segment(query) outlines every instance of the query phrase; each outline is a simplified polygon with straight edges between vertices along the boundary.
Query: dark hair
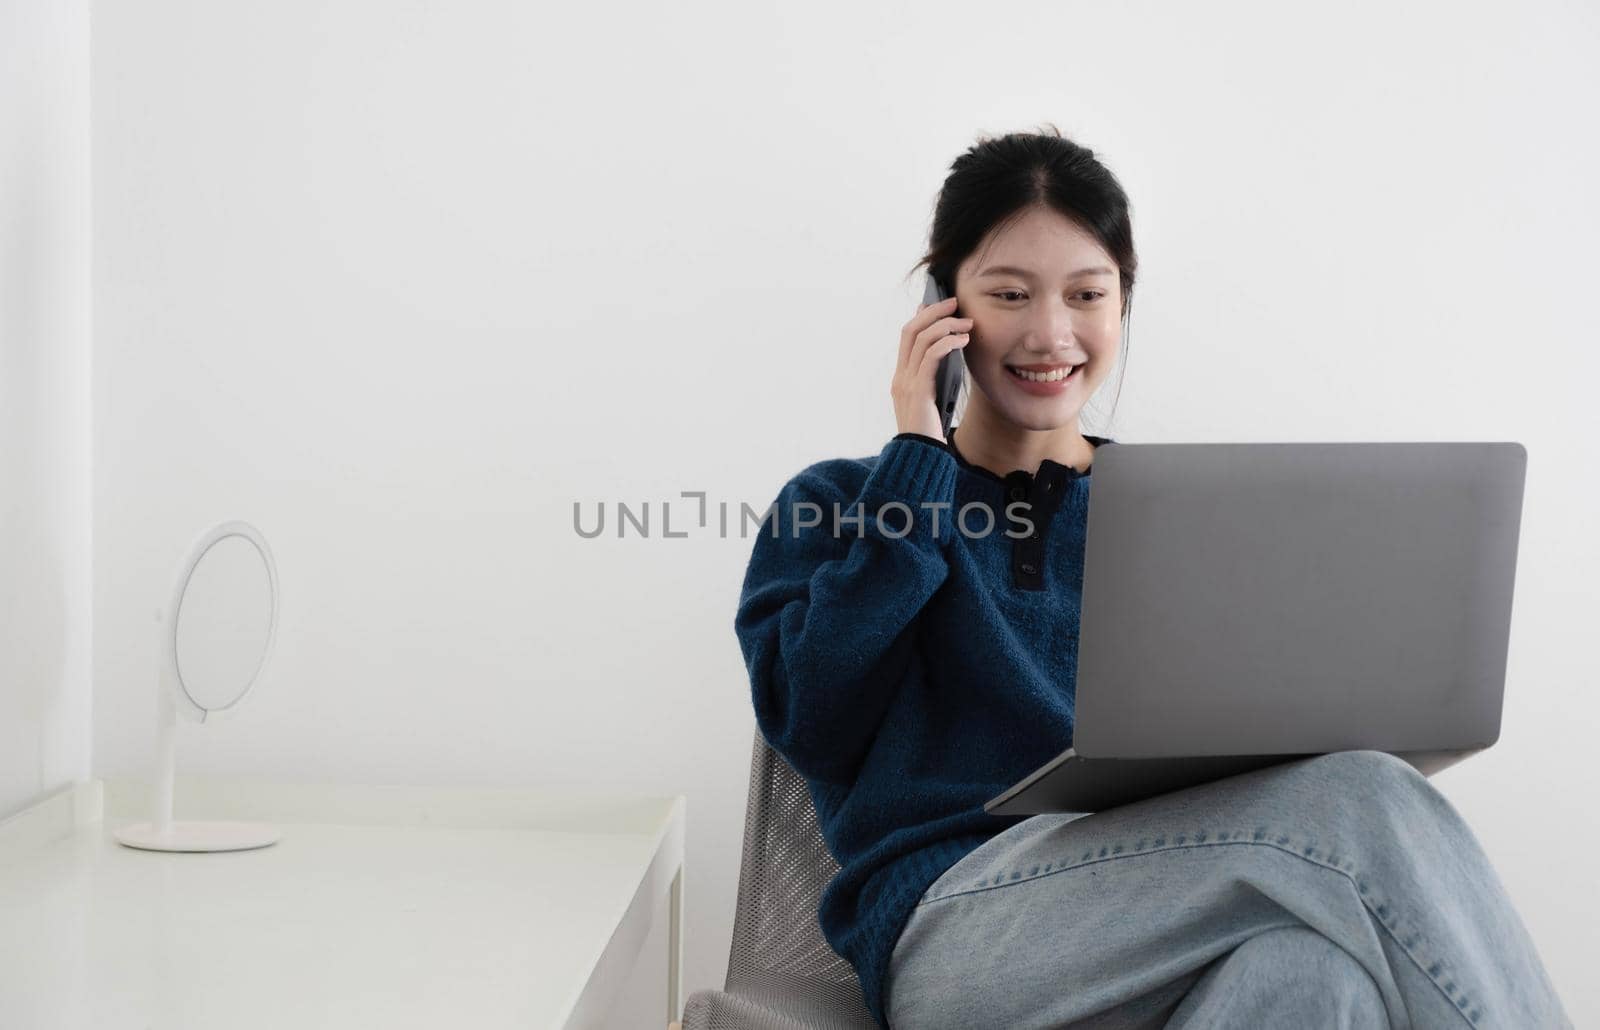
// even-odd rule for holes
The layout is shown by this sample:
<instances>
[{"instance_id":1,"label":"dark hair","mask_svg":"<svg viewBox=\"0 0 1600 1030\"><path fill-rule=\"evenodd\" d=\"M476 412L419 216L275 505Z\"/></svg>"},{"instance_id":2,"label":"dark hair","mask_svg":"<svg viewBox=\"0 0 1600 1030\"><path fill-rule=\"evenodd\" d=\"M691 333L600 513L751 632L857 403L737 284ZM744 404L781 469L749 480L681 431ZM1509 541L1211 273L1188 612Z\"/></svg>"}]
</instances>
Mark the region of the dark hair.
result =
<instances>
[{"instance_id":1,"label":"dark hair","mask_svg":"<svg viewBox=\"0 0 1600 1030\"><path fill-rule=\"evenodd\" d=\"M955 272L993 230L1008 227L1032 210L1043 207L1062 214L1095 238L1117 264L1121 283L1123 328L1126 333L1137 269L1128 198L1115 176L1095 156L1093 151L1061 136L1059 129L1047 122L1048 132L1015 132L999 137L979 136L978 142L954 160L936 201L928 249L911 271L924 267L950 290L955 289ZM970 372L962 402L970 389Z\"/></svg>"}]
</instances>

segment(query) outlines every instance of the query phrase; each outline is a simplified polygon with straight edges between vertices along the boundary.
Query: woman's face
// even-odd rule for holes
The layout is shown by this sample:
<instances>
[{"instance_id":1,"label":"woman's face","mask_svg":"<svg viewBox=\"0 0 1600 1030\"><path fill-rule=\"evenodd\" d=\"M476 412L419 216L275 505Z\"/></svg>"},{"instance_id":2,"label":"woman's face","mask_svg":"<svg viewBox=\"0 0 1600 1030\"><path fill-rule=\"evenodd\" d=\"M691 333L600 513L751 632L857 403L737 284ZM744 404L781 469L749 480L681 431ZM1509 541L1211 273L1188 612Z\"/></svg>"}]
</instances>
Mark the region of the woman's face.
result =
<instances>
[{"instance_id":1,"label":"woman's face","mask_svg":"<svg viewBox=\"0 0 1600 1030\"><path fill-rule=\"evenodd\" d=\"M1046 431L1074 423L1080 410L1114 366L1120 341L1121 285L1116 263L1092 236L1053 209L1033 209L983 245L957 268L955 285L960 315L973 319L970 342L961 350L977 392L997 414L1021 428ZM1083 365L1064 381L1030 381L1017 373L1017 368L1056 368Z\"/></svg>"}]
</instances>

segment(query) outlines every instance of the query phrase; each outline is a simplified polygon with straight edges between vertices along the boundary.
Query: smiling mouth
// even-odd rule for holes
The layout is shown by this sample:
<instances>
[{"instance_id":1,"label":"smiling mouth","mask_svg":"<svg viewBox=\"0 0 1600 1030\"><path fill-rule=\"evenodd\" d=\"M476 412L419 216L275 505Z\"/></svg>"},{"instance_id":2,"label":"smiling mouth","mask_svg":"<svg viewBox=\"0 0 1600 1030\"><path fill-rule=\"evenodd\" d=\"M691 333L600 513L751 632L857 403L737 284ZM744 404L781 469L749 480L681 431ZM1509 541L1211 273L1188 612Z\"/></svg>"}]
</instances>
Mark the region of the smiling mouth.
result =
<instances>
[{"instance_id":1,"label":"smiling mouth","mask_svg":"<svg viewBox=\"0 0 1600 1030\"><path fill-rule=\"evenodd\" d=\"M1036 372L1026 371L1010 365L1005 366L1011 375L1026 382L1043 383L1060 382L1073 377L1084 366L1080 364L1071 366L1061 366L1048 372Z\"/></svg>"}]
</instances>

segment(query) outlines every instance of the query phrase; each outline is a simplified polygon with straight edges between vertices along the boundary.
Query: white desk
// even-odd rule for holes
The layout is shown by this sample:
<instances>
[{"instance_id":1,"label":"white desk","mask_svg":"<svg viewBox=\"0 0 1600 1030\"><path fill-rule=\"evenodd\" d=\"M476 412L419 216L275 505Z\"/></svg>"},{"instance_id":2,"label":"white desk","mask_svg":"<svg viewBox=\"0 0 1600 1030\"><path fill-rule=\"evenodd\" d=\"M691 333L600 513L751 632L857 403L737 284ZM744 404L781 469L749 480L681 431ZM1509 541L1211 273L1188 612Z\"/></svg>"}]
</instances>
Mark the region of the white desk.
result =
<instances>
[{"instance_id":1,"label":"white desk","mask_svg":"<svg viewBox=\"0 0 1600 1030\"><path fill-rule=\"evenodd\" d=\"M110 835L114 827L151 817L144 783L96 780L67 787L0 824L0 1028L355 1028L360 1027L599 1028L635 966L659 907L667 920L667 1008L656 1028L680 1016L685 798L595 796L543 791L311 785L178 777L175 818L265 820L281 826L282 840L263 849L226 853L162 853L125 848Z\"/></svg>"}]
</instances>

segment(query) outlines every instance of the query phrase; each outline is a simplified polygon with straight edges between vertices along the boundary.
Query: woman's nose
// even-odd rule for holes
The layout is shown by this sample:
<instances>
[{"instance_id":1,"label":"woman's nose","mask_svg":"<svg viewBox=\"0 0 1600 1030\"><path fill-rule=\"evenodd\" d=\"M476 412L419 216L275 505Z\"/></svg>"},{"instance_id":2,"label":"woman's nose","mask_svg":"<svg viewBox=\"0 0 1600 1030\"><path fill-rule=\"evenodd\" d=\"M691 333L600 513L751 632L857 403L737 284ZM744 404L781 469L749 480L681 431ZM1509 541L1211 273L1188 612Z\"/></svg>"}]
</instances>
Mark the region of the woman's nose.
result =
<instances>
[{"instance_id":1,"label":"woman's nose","mask_svg":"<svg viewBox=\"0 0 1600 1030\"><path fill-rule=\"evenodd\" d=\"M1028 350L1040 353L1052 353L1070 349L1075 341L1075 332L1071 315L1057 315L1040 319L1035 325L1031 326L1027 336L1026 346Z\"/></svg>"}]
</instances>

